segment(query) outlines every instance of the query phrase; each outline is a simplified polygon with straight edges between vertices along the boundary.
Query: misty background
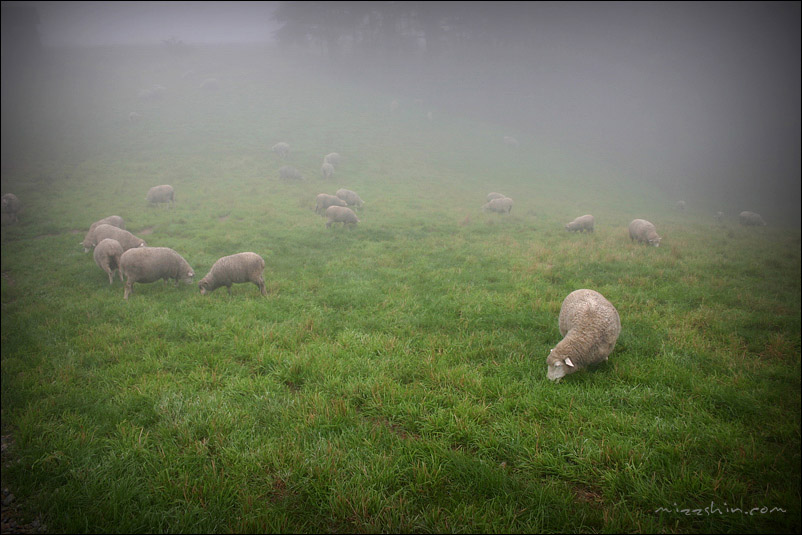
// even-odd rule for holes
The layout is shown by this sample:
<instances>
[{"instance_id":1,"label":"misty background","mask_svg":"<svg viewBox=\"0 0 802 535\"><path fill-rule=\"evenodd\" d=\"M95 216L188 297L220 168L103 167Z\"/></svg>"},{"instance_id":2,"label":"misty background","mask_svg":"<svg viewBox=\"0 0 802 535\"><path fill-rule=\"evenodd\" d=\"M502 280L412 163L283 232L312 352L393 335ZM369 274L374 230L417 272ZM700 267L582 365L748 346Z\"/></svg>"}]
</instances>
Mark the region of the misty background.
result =
<instances>
[{"instance_id":1,"label":"misty background","mask_svg":"<svg viewBox=\"0 0 802 535\"><path fill-rule=\"evenodd\" d=\"M521 150L538 158L553 150L583 164L577 168L605 178L655 185L669 202L704 200L712 209L735 213L748 209L762 213L767 221L800 225L801 140L800 2L700 2L696 3L578 2L3 2L3 144L14 128L10 112L25 77L15 76L18 69L35 69L36 61L58 48L143 45L170 46L172 52L232 43L268 44L279 48L304 67L321 70L338 82L375 87L397 95L400 102L421 99L438 117L467 116L501 125L520 141ZM6 11L25 6L36 8L37 43L24 46ZM3 160L13 157L4 146Z\"/></svg>"}]
</instances>

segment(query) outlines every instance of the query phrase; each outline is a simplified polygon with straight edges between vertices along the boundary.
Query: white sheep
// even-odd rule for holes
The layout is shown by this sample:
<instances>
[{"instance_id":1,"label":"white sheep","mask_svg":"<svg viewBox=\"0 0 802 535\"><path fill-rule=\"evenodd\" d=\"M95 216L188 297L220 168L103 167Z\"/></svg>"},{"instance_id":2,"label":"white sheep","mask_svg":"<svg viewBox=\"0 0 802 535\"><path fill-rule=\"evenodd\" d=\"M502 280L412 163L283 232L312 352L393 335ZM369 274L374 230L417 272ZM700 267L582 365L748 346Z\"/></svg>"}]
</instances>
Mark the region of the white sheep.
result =
<instances>
[{"instance_id":1,"label":"white sheep","mask_svg":"<svg viewBox=\"0 0 802 535\"><path fill-rule=\"evenodd\" d=\"M339 206L346 207L347 205L346 201L336 196L323 193L317 195L316 200L316 205L315 212L319 214L325 212L326 209L331 206Z\"/></svg>"},{"instance_id":2,"label":"white sheep","mask_svg":"<svg viewBox=\"0 0 802 535\"><path fill-rule=\"evenodd\" d=\"M141 114L135 111L133 111L129 113L128 118L129 122L137 122L142 118Z\"/></svg>"},{"instance_id":3,"label":"white sheep","mask_svg":"<svg viewBox=\"0 0 802 535\"><path fill-rule=\"evenodd\" d=\"M122 246L124 251L133 248L146 247L147 245L145 241L137 237L128 231L108 224L99 224L90 235L89 247L96 247L98 243L104 239L109 238L117 240Z\"/></svg>"},{"instance_id":4,"label":"white sheep","mask_svg":"<svg viewBox=\"0 0 802 535\"><path fill-rule=\"evenodd\" d=\"M303 176L297 168L290 166L283 166L279 171L279 175L280 179L295 180L303 180Z\"/></svg>"},{"instance_id":5,"label":"white sheep","mask_svg":"<svg viewBox=\"0 0 802 535\"><path fill-rule=\"evenodd\" d=\"M500 198L504 198L507 196L506 195L496 192L492 192L488 194L486 199L487 201L488 202L494 199Z\"/></svg>"},{"instance_id":6,"label":"white sheep","mask_svg":"<svg viewBox=\"0 0 802 535\"><path fill-rule=\"evenodd\" d=\"M508 197L501 198L494 198L481 207L485 212L490 211L498 213L510 213L513 205L512 199Z\"/></svg>"},{"instance_id":7,"label":"white sheep","mask_svg":"<svg viewBox=\"0 0 802 535\"><path fill-rule=\"evenodd\" d=\"M517 139L511 136L504 136L503 141L504 144L508 146L516 148L519 147L519 143Z\"/></svg>"},{"instance_id":8,"label":"white sheep","mask_svg":"<svg viewBox=\"0 0 802 535\"><path fill-rule=\"evenodd\" d=\"M165 280L174 279L177 287L179 282L192 283L194 272L186 260L174 250L166 247L142 247L125 250L120 259L120 270L127 279L125 284L124 297L126 301L132 292L134 282L151 283L161 279Z\"/></svg>"},{"instance_id":9,"label":"white sheep","mask_svg":"<svg viewBox=\"0 0 802 535\"><path fill-rule=\"evenodd\" d=\"M335 167L339 165L341 158L340 154L335 152L334 152L327 154L324 158L324 163L328 163Z\"/></svg>"},{"instance_id":10,"label":"white sheep","mask_svg":"<svg viewBox=\"0 0 802 535\"><path fill-rule=\"evenodd\" d=\"M349 225L356 226L356 224L360 222L355 213L350 208L338 206L329 206L326 210L325 214L327 218L326 228L329 228L333 223L342 222L344 226Z\"/></svg>"},{"instance_id":11,"label":"white sheep","mask_svg":"<svg viewBox=\"0 0 802 535\"><path fill-rule=\"evenodd\" d=\"M335 169L334 165L328 162L323 162L321 169L322 179L329 179L333 177Z\"/></svg>"},{"instance_id":12,"label":"white sheep","mask_svg":"<svg viewBox=\"0 0 802 535\"><path fill-rule=\"evenodd\" d=\"M640 219L635 219L630 223L628 228L631 241L633 240L656 247L659 247L662 238L657 234L655 225L646 220Z\"/></svg>"},{"instance_id":13,"label":"white sheep","mask_svg":"<svg viewBox=\"0 0 802 535\"><path fill-rule=\"evenodd\" d=\"M767 224L759 214L749 211L742 211L739 215L739 220L740 224L747 226L766 226Z\"/></svg>"},{"instance_id":14,"label":"white sheep","mask_svg":"<svg viewBox=\"0 0 802 535\"><path fill-rule=\"evenodd\" d=\"M97 242L93 241L94 230L101 224L106 224L125 230L125 224L123 218L117 215L112 215L92 223L81 245L82 245L86 254Z\"/></svg>"},{"instance_id":15,"label":"white sheep","mask_svg":"<svg viewBox=\"0 0 802 535\"><path fill-rule=\"evenodd\" d=\"M170 185L160 185L150 188L146 196L146 200L151 204L162 203L169 203L168 207L174 206L175 198L174 188Z\"/></svg>"},{"instance_id":16,"label":"white sheep","mask_svg":"<svg viewBox=\"0 0 802 535\"><path fill-rule=\"evenodd\" d=\"M676 204L676 206L677 210L681 211L685 211L686 209L686 204L684 200L679 200Z\"/></svg>"},{"instance_id":17,"label":"white sheep","mask_svg":"<svg viewBox=\"0 0 802 535\"><path fill-rule=\"evenodd\" d=\"M1 202L3 223L15 224L18 223L18 214L21 210L22 204L16 195L12 193L7 193L2 196Z\"/></svg>"},{"instance_id":18,"label":"white sheep","mask_svg":"<svg viewBox=\"0 0 802 535\"><path fill-rule=\"evenodd\" d=\"M566 230L575 232L577 231L582 232L587 231L592 233L594 229L595 220L593 216L589 214L575 218L572 222L565 225Z\"/></svg>"},{"instance_id":19,"label":"white sheep","mask_svg":"<svg viewBox=\"0 0 802 535\"><path fill-rule=\"evenodd\" d=\"M606 361L613 350L621 329L620 318L616 308L601 294L593 290L581 289L569 294L562 303L559 319L559 331L564 337L550 352L547 358L547 379L558 382L565 376L575 372L589 365Z\"/></svg>"},{"instance_id":20,"label":"white sheep","mask_svg":"<svg viewBox=\"0 0 802 535\"><path fill-rule=\"evenodd\" d=\"M361 208L364 204L364 202L356 192L347 189L341 188L336 191L335 195L341 199L345 201L348 206L356 206Z\"/></svg>"},{"instance_id":21,"label":"white sheep","mask_svg":"<svg viewBox=\"0 0 802 535\"><path fill-rule=\"evenodd\" d=\"M278 155L283 158L287 158L289 156L290 146L287 142L280 142L272 146L271 150Z\"/></svg>"},{"instance_id":22,"label":"white sheep","mask_svg":"<svg viewBox=\"0 0 802 535\"><path fill-rule=\"evenodd\" d=\"M96 264L108 274L110 284L112 284L114 271L118 269L120 280L123 281L123 275L121 270L119 270L120 258L124 252L120 243L116 240L109 238L105 238L98 243L93 252L93 257Z\"/></svg>"},{"instance_id":23,"label":"white sheep","mask_svg":"<svg viewBox=\"0 0 802 535\"><path fill-rule=\"evenodd\" d=\"M231 287L233 283L244 283L251 282L257 285L262 295L267 295L263 273L265 262L261 256L252 252L243 252L219 258L213 265L209 272L198 283L201 295L205 295L222 286L226 286L230 296L231 294Z\"/></svg>"}]
</instances>

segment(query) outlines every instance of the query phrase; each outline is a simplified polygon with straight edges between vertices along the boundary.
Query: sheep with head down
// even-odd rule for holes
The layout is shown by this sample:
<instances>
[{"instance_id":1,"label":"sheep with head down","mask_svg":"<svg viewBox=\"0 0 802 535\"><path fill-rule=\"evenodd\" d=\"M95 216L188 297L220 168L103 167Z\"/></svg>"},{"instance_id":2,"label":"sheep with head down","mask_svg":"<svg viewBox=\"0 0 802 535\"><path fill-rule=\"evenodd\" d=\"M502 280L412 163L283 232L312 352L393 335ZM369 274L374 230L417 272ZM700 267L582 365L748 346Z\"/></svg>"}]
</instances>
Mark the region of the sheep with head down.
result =
<instances>
[{"instance_id":1,"label":"sheep with head down","mask_svg":"<svg viewBox=\"0 0 802 535\"><path fill-rule=\"evenodd\" d=\"M547 357L547 378L558 383L563 377L591 365L606 361L614 348L621 329L620 317L615 307L600 293L589 289L579 289L569 294L562 303L558 321L560 333L564 338L552 349Z\"/></svg>"},{"instance_id":2,"label":"sheep with head down","mask_svg":"<svg viewBox=\"0 0 802 535\"><path fill-rule=\"evenodd\" d=\"M594 230L594 225L595 221L593 216L589 214L580 216L565 225L566 230L574 232L582 232L587 231L592 233Z\"/></svg>"},{"instance_id":3,"label":"sheep with head down","mask_svg":"<svg viewBox=\"0 0 802 535\"><path fill-rule=\"evenodd\" d=\"M330 228L335 223L342 222L344 226L350 225L355 226L360 222L355 213L349 207L331 206L326 209L325 214L327 218L326 228Z\"/></svg>"},{"instance_id":4,"label":"sheep with head down","mask_svg":"<svg viewBox=\"0 0 802 535\"><path fill-rule=\"evenodd\" d=\"M288 158L290 150L290 145L285 142L280 142L272 146L271 150L282 158Z\"/></svg>"},{"instance_id":5,"label":"sheep with head down","mask_svg":"<svg viewBox=\"0 0 802 535\"><path fill-rule=\"evenodd\" d=\"M496 198L492 199L485 204L482 208L485 212L489 211L499 213L510 213L513 205L512 199L508 197L501 198Z\"/></svg>"},{"instance_id":6,"label":"sheep with head down","mask_svg":"<svg viewBox=\"0 0 802 535\"><path fill-rule=\"evenodd\" d=\"M631 241L636 241L656 247L659 247L662 238L657 234L655 225L647 220L639 219L635 219L630 223L628 228Z\"/></svg>"},{"instance_id":7,"label":"sheep with head down","mask_svg":"<svg viewBox=\"0 0 802 535\"><path fill-rule=\"evenodd\" d=\"M125 223L122 217L116 215L112 215L94 222L91 225L82 243L85 253L89 251L97 242L93 241L94 230L101 224L108 224L121 229L125 230Z\"/></svg>"},{"instance_id":8,"label":"sheep with head down","mask_svg":"<svg viewBox=\"0 0 802 535\"><path fill-rule=\"evenodd\" d=\"M174 206L175 198L174 188L170 185L160 185L150 188L146 196L146 200L151 204L163 203L167 203L169 207Z\"/></svg>"},{"instance_id":9,"label":"sheep with head down","mask_svg":"<svg viewBox=\"0 0 802 535\"><path fill-rule=\"evenodd\" d=\"M110 238L105 238L98 243L93 252L93 257L96 264L108 274L109 278L109 283L113 285L113 277L114 271L118 271L121 282L123 281L123 275L121 269L119 271L120 259L124 251L122 247L118 241Z\"/></svg>"},{"instance_id":10,"label":"sheep with head down","mask_svg":"<svg viewBox=\"0 0 802 535\"><path fill-rule=\"evenodd\" d=\"M364 204L364 202L357 193L351 190L341 188L336 191L335 195L346 202L348 206L355 206L361 208Z\"/></svg>"},{"instance_id":11,"label":"sheep with head down","mask_svg":"<svg viewBox=\"0 0 802 535\"><path fill-rule=\"evenodd\" d=\"M303 180L303 176L300 171L296 168L291 166L282 166L279 171L279 175L280 179L285 180Z\"/></svg>"},{"instance_id":12,"label":"sheep with head down","mask_svg":"<svg viewBox=\"0 0 802 535\"><path fill-rule=\"evenodd\" d=\"M316 196L316 205L315 212L319 214L325 211L328 207L333 206L339 206L343 207L347 206L347 202L336 196L323 193Z\"/></svg>"},{"instance_id":13,"label":"sheep with head down","mask_svg":"<svg viewBox=\"0 0 802 535\"><path fill-rule=\"evenodd\" d=\"M335 170L334 165L328 162L323 162L321 169L322 179L329 179L333 177Z\"/></svg>"},{"instance_id":14,"label":"sheep with head down","mask_svg":"<svg viewBox=\"0 0 802 535\"><path fill-rule=\"evenodd\" d=\"M163 247L140 247L126 250L120 258L120 270L127 279L125 284L124 297L126 301L132 292L134 283L150 283L162 279L166 281L174 278L176 287L180 280L190 285L194 276L194 271L186 260L178 253L171 248Z\"/></svg>"},{"instance_id":15,"label":"sheep with head down","mask_svg":"<svg viewBox=\"0 0 802 535\"><path fill-rule=\"evenodd\" d=\"M235 283L244 283L251 282L258 287L262 296L267 295L263 273L265 266L265 262L261 256L252 252L243 252L219 258L214 264L207 275L202 278L198 284L201 295L205 295L222 286L227 287L228 292L231 296L231 286Z\"/></svg>"},{"instance_id":16,"label":"sheep with head down","mask_svg":"<svg viewBox=\"0 0 802 535\"><path fill-rule=\"evenodd\" d=\"M760 215L754 212L748 211L742 211L739 215L739 220L740 224L747 226L766 226L767 224Z\"/></svg>"},{"instance_id":17,"label":"sheep with head down","mask_svg":"<svg viewBox=\"0 0 802 535\"><path fill-rule=\"evenodd\" d=\"M328 163L335 167L339 165L341 158L340 154L335 152L334 152L327 154L324 158L324 163Z\"/></svg>"},{"instance_id":18,"label":"sheep with head down","mask_svg":"<svg viewBox=\"0 0 802 535\"><path fill-rule=\"evenodd\" d=\"M488 202L494 199L507 197L506 195L496 192L492 192L488 194L486 199L487 201Z\"/></svg>"},{"instance_id":19,"label":"sheep with head down","mask_svg":"<svg viewBox=\"0 0 802 535\"><path fill-rule=\"evenodd\" d=\"M95 247L102 239L110 238L119 242L124 251L134 248L144 247L148 246L145 241L137 237L128 231L108 224L100 224L94 230L89 237L89 241L83 243L85 250L88 250L86 246Z\"/></svg>"}]
</instances>

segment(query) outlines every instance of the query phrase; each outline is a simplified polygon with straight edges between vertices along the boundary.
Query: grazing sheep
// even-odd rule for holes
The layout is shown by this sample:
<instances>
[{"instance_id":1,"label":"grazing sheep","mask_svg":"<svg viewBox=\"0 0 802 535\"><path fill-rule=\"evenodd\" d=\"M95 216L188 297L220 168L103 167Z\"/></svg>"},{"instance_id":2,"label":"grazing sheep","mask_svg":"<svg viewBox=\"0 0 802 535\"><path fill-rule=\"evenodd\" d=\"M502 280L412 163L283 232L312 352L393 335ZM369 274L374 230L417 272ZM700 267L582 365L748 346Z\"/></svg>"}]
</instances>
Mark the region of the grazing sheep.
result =
<instances>
[{"instance_id":1,"label":"grazing sheep","mask_svg":"<svg viewBox=\"0 0 802 535\"><path fill-rule=\"evenodd\" d=\"M606 361L613 350L621 329L620 318L616 308L601 294L593 290L581 289L569 294L562 303L559 319L559 331L564 337L550 352L547 358L547 379L558 382L565 376L575 372L589 365Z\"/></svg>"},{"instance_id":2,"label":"grazing sheep","mask_svg":"<svg viewBox=\"0 0 802 535\"><path fill-rule=\"evenodd\" d=\"M132 291L134 282L149 283L162 279L166 281L173 278L177 287L179 280L191 284L194 272L186 260L174 250L166 247L141 247L127 250L123 253L120 259L120 271L128 278L125 284L124 297L127 300Z\"/></svg>"},{"instance_id":3,"label":"grazing sheep","mask_svg":"<svg viewBox=\"0 0 802 535\"><path fill-rule=\"evenodd\" d=\"M303 180L303 176L297 168L289 166L283 166L279 171L279 177L282 179Z\"/></svg>"},{"instance_id":4,"label":"grazing sheep","mask_svg":"<svg viewBox=\"0 0 802 535\"><path fill-rule=\"evenodd\" d=\"M677 202L676 205L677 210L681 211L685 211L686 207L686 204L684 200L681 200Z\"/></svg>"},{"instance_id":5,"label":"grazing sheep","mask_svg":"<svg viewBox=\"0 0 802 535\"><path fill-rule=\"evenodd\" d=\"M324 157L324 163L328 163L335 167L339 165L341 158L342 157L338 154L340 153L333 152L328 154Z\"/></svg>"},{"instance_id":6,"label":"grazing sheep","mask_svg":"<svg viewBox=\"0 0 802 535\"><path fill-rule=\"evenodd\" d=\"M655 226L651 222L641 219L634 219L629 225L629 233L631 240L637 240L638 242L648 244L657 247L659 247L662 238L657 234Z\"/></svg>"},{"instance_id":7,"label":"grazing sheep","mask_svg":"<svg viewBox=\"0 0 802 535\"><path fill-rule=\"evenodd\" d=\"M512 199L507 197L501 198L495 198L486 203L482 208L485 212L490 211L500 213L510 213L512 208L513 203Z\"/></svg>"},{"instance_id":8,"label":"grazing sheep","mask_svg":"<svg viewBox=\"0 0 802 535\"><path fill-rule=\"evenodd\" d=\"M714 215L714 219L718 222L720 222L722 221L724 216L723 212L719 211Z\"/></svg>"},{"instance_id":9,"label":"grazing sheep","mask_svg":"<svg viewBox=\"0 0 802 535\"><path fill-rule=\"evenodd\" d=\"M400 106L398 101L397 100L393 100L390 104L390 112L392 113L396 111L399 107Z\"/></svg>"},{"instance_id":10,"label":"grazing sheep","mask_svg":"<svg viewBox=\"0 0 802 535\"><path fill-rule=\"evenodd\" d=\"M290 147L288 143L284 142L279 142L274 145L271 149L274 153L278 154L281 158L287 158L289 155Z\"/></svg>"},{"instance_id":11,"label":"grazing sheep","mask_svg":"<svg viewBox=\"0 0 802 535\"><path fill-rule=\"evenodd\" d=\"M328 162L324 162L321 167L322 179L328 179L332 178L335 170L334 165Z\"/></svg>"},{"instance_id":12,"label":"grazing sheep","mask_svg":"<svg viewBox=\"0 0 802 535\"><path fill-rule=\"evenodd\" d=\"M93 256L96 264L108 274L110 284L113 284L113 275L115 270L119 270L120 258L124 251L120 243L116 240L109 238L105 238L98 243L94 250ZM119 271L120 280L123 281L122 271Z\"/></svg>"},{"instance_id":13,"label":"grazing sheep","mask_svg":"<svg viewBox=\"0 0 802 535\"><path fill-rule=\"evenodd\" d=\"M361 208L364 205L364 201L360 198L358 194L353 191L346 189L342 188L338 189L335 195L346 202L348 206L356 206Z\"/></svg>"},{"instance_id":14,"label":"grazing sheep","mask_svg":"<svg viewBox=\"0 0 802 535\"><path fill-rule=\"evenodd\" d=\"M500 198L504 198L507 196L505 195L500 193L494 192L492 192L488 194L486 199L488 202L494 199Z\"/></svg>"},{"instance_id":15,"label":"grazing sheep","mask_svg":"<svg viewBox=\"0 0 802 535\"><path fill-rule=\"evenodd\" d=\"M22 207L22 203L14 193L7 193L2 196L1 204L2 210L3 223L15 224L18 223L18 214Z\"/></svg>"},{"instance_id":16,"label":"grazing sheep","mask_svg":"<svg viewBox=\"0 0 802 535\"><path fill-rule=\"evenodd\" d=\"M145 241L137 237L128 231L108 224L100 224L94 230L89 237L88 247L96 247L98 243L104 239L109 238L113 239L119 242L124 251L134 248L146 247L147 245ZM87 243L83 243L85 250L88 250Z\"/></svg>"},{"instance_id":17,"label":"grazing sheep","mask_svg":"<svg viewBox=\"0 0 802 535\"><path fill-rule=\"evenodd\" d=\"M94 230L101 224L107 224L125 230L125 224L123 218L116 215L112 215L92 223L82 243L85 253L89 251L93 247L96 242L93 242L93 238Z\"/></svg>"},{"instance_id":18,"label":"grazing sheep","mask_svg":"<svg viewBox=\"0 0 802 535\"><path fill-rule=\"evenodd\" d=\"M739 220L740 224L747 226L766 226L767 224L759 214L749 211L744 211L739 214Z\"/></svg>"},{"instance_id":19,"label":"grazing sheep","mask_svg":"<svg viewBox=\"0 0 802 535\"><path fill-rule=\"evenodd\" d=\"M174 205L175 199L174 190L172 186L168 185L161 185L150 188L146 196L146 200L151 204L162 203L169 203L168 207Z\"/></svg>"},{"instance_id":20,"label":"grazing sheep","mask_svg":"<svg viewBox=\"0 0 802 535\"><path fill-rule=\"evenodd\" d=\"M128 118L129 122L137 122L143 117L140 113L133 111L129 113Z\"/></svg>"},{"instance_id":21,"label":"grazing sheep","mask_svg":"<svg viewBox=\"0 0 802 535\"><path fill-rule=\"evenodd\" d=\"M360 222L355 213L350 208L338 206L331 206L326 209L325 214L327 218L326 228L329 228L333 223L342 222L344 227L349 224L353 226Z\"/></svg>"},{"instance_id":22,"label":"grazing sheep","mask_svg":"<svg viewBox=\"0 0 802 535\"><path fill-rule=\"evenodd\" d=\"M205 295L222 286L226 286L230 296L232 283L242 283L251 282L257 285L262 295L267 295L263 274L265 262L261 256L252 252L244 252L223 257L215 262L208 274L201 279L198 284L201 295Z\"/></svg>"},{"instance_id":23,"label":"grazing sheep","mask_svg":"<svg viewBox=\"0 0 802 535\"><path fill-rule=\"evenodd\" d=\"M315 212L319 214L325 211L328 207L333 206L337 206L346 207L347 205L346 201L336 196L331 195L323 193L316 196L316 205Z\"/></svg>"},{"instance_id":24,"label":"grazing sheep","mask_svg":"<svg viewBox=\"0 0 802 535\"><path fill-rule=\"evenodd\" d=\"M583 231L594 232L594 225L595 221L593 215L587 214L576 218L571 222L565 225L566 230L575 232L576 231L585 232Z\"/></svg>"},{"instance_id":25,"label":"grazing sheep","mask_svg":"<svg viewBox=\"0 0 802 535\"><path fill-rule=\"evenodd\" d=\"M503 141L505 145L516 148L519 147L519 143L517 139L511 136L504 136Z\"/></svg>"}]
</instances>

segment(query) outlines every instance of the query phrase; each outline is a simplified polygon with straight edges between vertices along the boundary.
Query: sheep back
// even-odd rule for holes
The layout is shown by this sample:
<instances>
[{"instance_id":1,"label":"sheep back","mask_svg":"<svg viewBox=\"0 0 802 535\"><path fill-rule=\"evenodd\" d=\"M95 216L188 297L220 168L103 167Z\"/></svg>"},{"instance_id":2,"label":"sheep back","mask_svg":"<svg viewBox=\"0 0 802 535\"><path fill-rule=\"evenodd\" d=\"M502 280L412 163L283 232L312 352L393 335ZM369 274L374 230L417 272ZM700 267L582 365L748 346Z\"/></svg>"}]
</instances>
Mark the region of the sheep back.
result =
<instances>
[{"instance_id":1,"label":"sheep back","mask_svg":"<svg viewBox=\"0 0 802 535\"><path fill-rule=\"evenodd\" d=\"M4 222L13 223L18 223L18 212L21 210L22 204L16 195L12 193L7 193L2 196L1 203L3 218Z\"/></svg>"},{"instance_id":2,"label":"sheep back","mask_svg":"<svg viewBox=\"0 0 802 535\"><path fill-rule=\"evenodd\" d=\"M157 203L174 203L175 201L174 188L170 185L161 185L150 188L146 196L146 200L150 203L154 204Z\"/></svg>"},{"instance_id":3,"label":"sheep back","mask_svg":"<svg viewBox=\"0 0 802 535\"><path fill-rule=\"evenodd\" d=\"M510 213L513 203L512 199L508 197L504 197L502 198L495 198L489 201L482 207L484 211L490 211L498 213Z\"/></svg>"},{"instance_id":4,"label":"sheep back","mask_svg":"<svg viewBox=\"0 0 802 535\"><path fill-rule=\"evenodd\" d=\"M162 279L166 281L174 278L176 285L181 281L191 284L194 272L186 260L178 253L172 249L165 247L140 247L124 251L120 259L120 269L127 278L125 285L124 299L128 299L136 282L149 283Z\"/></svg>"},{"instance_id":5,"label":"sheep back","mask_svg":"<svg viewBox=\"0 0 802 535\"><path fill-rule=\"evenodd\" d=\"M339 165L341 157L338 153L334 152L327 154L324 158L324 163L328 163L336 167L337 166Z\"/></svg>"},{"instance_id":6,"label":"sheep back","mask_svg":"<svg viewBox=\"0 0 802 535\"><path fill-rule=\"evenodd\" d=\"M317 195L316 200L316 207L315 209L316 213L323 213L328 207L333 206L340 206L344 207L347 206L347 202L336 196L322 193Z\"/></svg>"},{"instance_id":7,"label":"sheep back","mask_svg":"<svg viewBox=\"0 0 802 535\"><path fill-rule=\"evenodd\" d=\"M289 156L290 147L288 143L284 142L279 142L274 145L271 150L283 158L285 158Z\"/></svg>"},{"instance_id":8,"label":"sheep back","mask_svg":"<svg viewBox=\"0 0 802 535\"><path fill-rule=\"evenodd\" d=\"M553 381L558 381L564 376L575 372L589 365L607 360L614 348L621 329L620 318L616 309L601 293L588 289L580 289L569 294L562 303L558 321L560 333L565 337L551 351L547 358L547 377Z\"/></svg>"},{"instance_id":9,"label":"sheep back","mask_svg":"<svg viewBox=\"0 0 802 535\"><path fill-rule=\"evenodd\" d=\"M125 223L122 217L116 215L112 215L92 223L82 243L85 253L89 251L93 247L95 242L92 241L94 231L99 224L108 224L116 227L125 230Z\"/></svg>"},{"instance_id":10,"label":"sheep back","mask_svg":"<svg viewBox=\"0 0 802 535\"><path fill-rule=\"evenodd\" d=\"M649 221L641 219L635 219L628 226L630 239L636 241L657 247L659 247L662 238L657 234L655 226Z\"/></svg>"},{"instance_id":11,"label":"sheep back","mask_svg":"<svg viewBox=\"0 0 802 535\"><path fill-rule=\"evenodd\" d=\"M147 245L145 241L137 237L128 231L108 224L99 224L93 231L90 237L90 246L95 247L98 243L104 239L109 238L113 239L119 242L124 251L134 248L146 247Z\"/></svg>"},{"instance_id":12,"label":"sheep back","mask_svg":"<svg viewBox=\"0 0 802 535\"><path fill-rule=\"evenodd\" d=\"M252 252L244 252L219 258L214 264L207 275L202 278L198 284L201 295L206 295L221 286L226 286L231 295L231 284L236 283L244 283L251 282L256 284L263 296L267 295L263 274L265 262L261 256Z\"/></svg>"},{"instance_id":13,"label":"sheep back","mask_svg":"<svg viewBox=\"0 0 802 535\"><path fill-rule=\"evenodd\" d=\"M109 283L113 284L113 275L115 270L119 270L119 275L121 281L123 281L123 276L122 272L119 268L120 262L120 258L124 252L122 247L118 241L110 238L105 238L98 243L93 252L93 257L96 264L108 274L109 278Z\"/></svg>"},{"instance_id":14,"label":"sheep back","mask_svg":"<svg viewBox=\"0 0 802 535\"><path fill-rule=\"evenodd\" d=\"M595 220L593 216L589 214L575 218L572 222L565 225L566 230L574 232L578 231L583 232L586 230L593 233Z\"/></svg>"},{"instance_id":15,"label":"sheep back","mask_svg":"<svg viewBox=\"0 0 802 535\"><path fill-rule=\"evenodd\" d=\"M744 211L739 214L739 221L742 225L749 226L766 226L766 223L760 215L756 213L749 211Z\"/></svg>"},{"instance_id":16,"label":"sheep back","mask_svg":"<svg viewBox=\"0 0 802 535\"><path fill-rule=\"evenodd\" d=\"M321 169L322 179L330 179L333 175L335 170L334 165L328 162L323 162Z\"/></svg>"},{"instance_id":17,"label":"sheep back","mask_svg":"<svg viewBox=\"0 0 802 535\"><path fill-rule=\"evenodd\" d=\"M342 222L344 226L348 224L356 225L359 221L355 213L350 208L338 206L331 206L326 209L325 214L327 218L326 227L330 227L333 223Z\"/></svg>"},{"instance_id":18,"label":"sheep back","mask_svg":"<svg viewBox=\"0 0 802 535\"><path fill-rule=\"evenodd\" d=\"M496 192L492 192L487 195L486 201L488 202L494 199L500 198L504 198L507 196L506 195Z\"/></svg>"},{"instance_id":19,"label":"sheep back","mask_svg":"<svg viewBox=\"0 0 802 535\"><path fill-rule=\"evenodd\" d=\"M346 189L342 188L337 190L336 195L338 197L346 202L348 206L352 206L363 207L364 202L356 192Z\"/></svg>"},{"instance_id":20,"label":"sheep back","mask_svg":"<svg viewBox=\"0 0 802 535\"><path fill-rule=\"evenodd\" d=\"M282 179L303 180L303 176L297 168L290 166L285 166L279 169L279 177Z\"/></svg>"}]
</instances>

